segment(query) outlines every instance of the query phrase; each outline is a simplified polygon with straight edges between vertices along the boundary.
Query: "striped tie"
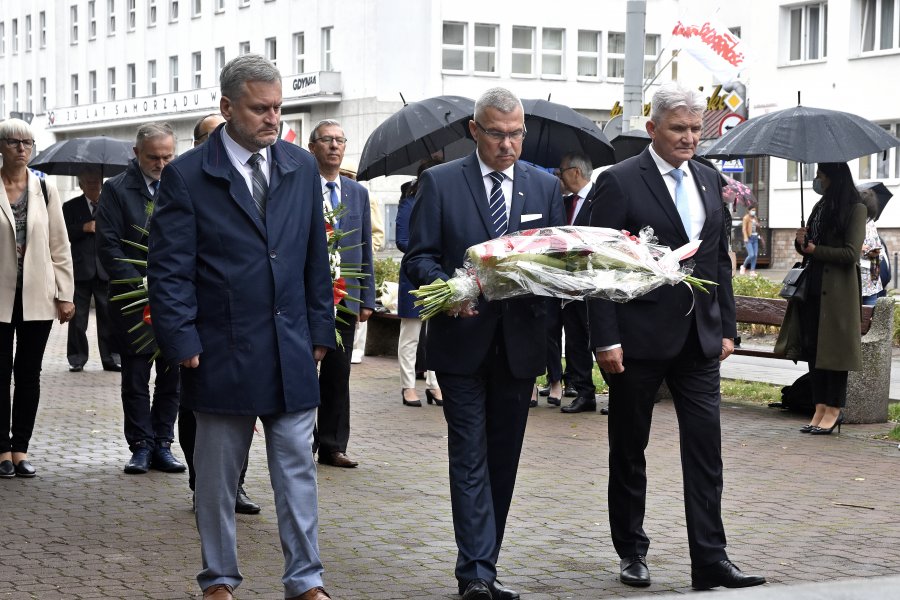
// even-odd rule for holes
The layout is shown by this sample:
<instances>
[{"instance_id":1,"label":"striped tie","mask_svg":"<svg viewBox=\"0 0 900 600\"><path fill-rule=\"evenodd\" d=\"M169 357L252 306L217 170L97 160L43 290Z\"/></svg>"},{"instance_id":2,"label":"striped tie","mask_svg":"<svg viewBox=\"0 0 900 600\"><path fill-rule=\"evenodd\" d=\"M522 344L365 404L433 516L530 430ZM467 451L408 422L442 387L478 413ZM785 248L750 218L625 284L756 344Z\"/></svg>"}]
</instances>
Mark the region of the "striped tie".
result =
<instances>
[{"instance_id":1,"label":"striped tie","mask_svg":"<svg viewBox=\"0 0 900 600\"><path fill-rule=\"evenodd\" d=\"M253 200L260 215L264 220L268 189L268 185L265 177L261 169L262 156L258 153L253 153L248 160L252 168L252 192Z\"/></svg>"},{"instance_id":2,"label":"striped tie","mask_svg":"<svg viewBox=\"0 0 900 600\"><path fill-rule=\"evenodd\" d=\"M489 200L489 210L496 235L501 236L507 233L508 223L505 198L502 189L501 185L506 175L502 173L494 171L488 174L493 183Z\"/></svg>"}]
</instances>

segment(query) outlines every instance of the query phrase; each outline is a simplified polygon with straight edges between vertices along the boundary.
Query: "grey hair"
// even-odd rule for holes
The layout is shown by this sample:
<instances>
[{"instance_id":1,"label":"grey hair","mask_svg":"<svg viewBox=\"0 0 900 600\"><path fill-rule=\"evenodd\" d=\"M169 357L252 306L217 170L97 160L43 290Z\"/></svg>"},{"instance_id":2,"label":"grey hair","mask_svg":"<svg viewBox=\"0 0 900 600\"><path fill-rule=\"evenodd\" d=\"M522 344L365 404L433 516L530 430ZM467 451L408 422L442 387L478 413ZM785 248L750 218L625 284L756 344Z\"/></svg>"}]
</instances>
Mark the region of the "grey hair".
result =
<instances>
[{"instance_id":1,"label":"grey hair","mask_svg":"<svg viewBox=\"0 0 900 600\"><path fill-rule=\"evenodd\" d=\"M135 146L141 148L144 140L165 136L170 136L175 140L175 133L171 126L165 122L152 122L141 125L137 130Z\"/></svg>"},{"instance_id":2,"label":"grey hair","mask_svg":"<svg viewBox=\"0 0 900 600\"><path fill-rule=\"evenodd\" d=\"M683 87L677 82L671 82L661 86L654 94L652 98L650 120L655 123L659 123L665 113L680 108L686 108L692 116L702 115L707 107L707 102L698 90Z\"/></svg>"},{"instance_id":3,"label":"grey hair","mask_svg":"<svg viewBox=\"0 0 900 600\"><path fill-rule=\"evenodd\" d=\"M560 164L568 163L568 167L576 167L579 172L584 179L590 180L593 172L592 164L588 156L579 152L570 152L563 156Z\"/></svg>"},{"instance_id":4,"label":"grey hair","mask_svg":"<svg viewBox=\"0 0 900 600\"><path fill-rule=\"evenodd\" d=\"M502 113L507 114L513 112L517 107L522 109L522 104L518 97L506 88L496 87L486 91L480 96L475 105L474 117L477 122L483 117L485 108L493 108Z\"/></svg>"},{"instance_id":5,"label":"grey hair","mask_svg":"<svg viewBox=\"0 0 900 600\"><path fill-rule=\"evenodd\" d=\"M268 60L261 55L253 53L249 53L235 58L228 62L221 71L220 78L220 85L221 95L228 98L233 102L238 100L244 93L244 84L249 81L271 83L282 81L279 70Z\"/></svg>"},{"instance_id":6,"label":"grey hair","mask_svg":"<svg viewBox=\"0 0 900 600\"><path fill-rule=\"evenodd\" d=\"M33 139L33 133L29 124L23 120L15 118L11 118L0 122L0 138L6 138L10 137L21 138L27 135L27 139Z\"/></svg>"},{"instance_id":7,"label":"grey hair","mask_svg":"<svg viewBox=\"0 0 900 600\"><path fill-rule=\"evenodd\" d=\"M321 127L330 126L335 126L343 129L339 121L332 119L324 119L319 121L311 131L309 138L309 143L314 143L318 136L318 131Z\"/></svg>"},{"instance_id":8,"label":"grey hair","mask_svg":"<svg viewBox=\"0 0 900 600\"><path fill-rule=\"evenodd\" d=\"M878 214L878 208L879 208L876 194L870 188L859 192L861 203L867 208L867 220L873 220Z\"/></svg>"}]
</instances>

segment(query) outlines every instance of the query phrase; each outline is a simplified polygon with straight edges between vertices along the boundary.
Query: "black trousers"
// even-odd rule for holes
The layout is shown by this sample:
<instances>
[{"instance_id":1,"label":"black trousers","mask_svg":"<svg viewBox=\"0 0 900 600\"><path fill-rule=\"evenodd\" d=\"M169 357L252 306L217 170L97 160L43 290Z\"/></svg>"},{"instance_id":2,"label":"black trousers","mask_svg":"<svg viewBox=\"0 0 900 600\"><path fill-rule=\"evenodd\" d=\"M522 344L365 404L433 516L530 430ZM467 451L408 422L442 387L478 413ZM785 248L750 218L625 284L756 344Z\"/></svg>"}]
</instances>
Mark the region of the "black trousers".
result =
<instances>
[{"instance_id":1,"label":"black trousers","mask_svg":"<svg viewBox=\"0 0 900 600\"><path fill-rule=\"evenodd\" d=\"M40 376L43 357L53 321L23 321L22 299L21 290L17 289L15 297L11 323L0 323L0 395L0 418L6 433L0 437L0 453L11 452L27 453L35 423L40 395ZM14 378L15 387L14 394L9 393Z\"/></svg>"},{"instance_id":2,"label":"black trousers","mask_svg":"<svg viewBox=\"0 0 900 600\"><path fill-rule=\"evenodd\" d=\"M610 474L608 496L612 541L620 557L648 554L649 540L643 528L647 488L645 452L648 443L655 397L662 381L666 381L672 393L678 421L683 475L686 521L691 561L693 566L704 566L727 558L725 533L721 517L721 497L723 485L720 419L720 379L718 358L704 358L696 334L692 332L679 355L669 360L639 360L624 358L624 373L607 375L610 387L608 428L610 449Z\"/></svg>"},{"instance_id":3,"label":"black trousers","mask_svg":"<svg viewBox=\"0 0 900 600\"><path fill-rule=\"evenodd\" d=\"M574 387L579 397L595 398L596 390L592 377L594 358L590 347L586 301L573 301L566 304L561 310L563 328L565 332L565 347L566 361L565 376L566 384Z\"/></svg>"},{"instance_id":4,"label":"black trousers","mask_svg":"<svg viewBox=\"0 0 900 600\"><path fill-rule=\"evenodd\" d=\"M342 346L327 352L320 364L319 371L320 404L317 416L317 424L314 434L314 446L318 447L320 456L335 452L346 452L350 434L350 400L349 381L351 366L351 357L357 319L356 317L339 313L339 317L347 323L337 323L337 330L341 336Z\"/></svg>"},{"instance_id":5,"label":"black trousers","mask_svg":"<svg viewBox=\"0 0 900 600\"><path fill-rule=\"evenodd\" d=\"M118 359L113 355L118 353L116 349L109 319L108 304L108 282L95 277L90 280L76 281L74 298L75 310L75 316L68 324L67 351L68 363L73 366L83 366L88 361L89 353L88 339L86 334L89 321L91 298L94 299L99 351L101 362L104 366L117 363Z\"/></svg>"},{"instance_id":6,"label":"black trousers","mask_svg":"<svg viewBox=\"0 0 900 600\"><path fill-rule=\"evenodd\" d=\"M138 445L146 444L153 448L157 442L170 442L174 440L174 428L179 406L179 372L176 367L167 365L160 357L155 360L156 375L152 401L149 388L151 368L155 365L149 361L150 355L122 354L121 390L124 418L124 431L129 447L133 452Z\"/></svg>"},{"instance_id":7,"label":"black trousers","mask_svg":"<svg viewBox=\"0 0 900 600\"><path fill-rule=\"evenodd\" d=\"M196 475L194 467L194 451L196 443L196 431L197 427L196 418L193 410L180 406L178 413L178 439L184 453L189 475L189 488L193 491L195 488ZM249 457L249 446L240 475L239 482L239 486L243 486L248 465Z\"/></svg>"},{"instance_id":8,"label":"black trousers","mask_svg":"<svg viewBox=\"0 0 900 600\"><path fill-rule=\"evenodd\" d=\"M546 333L547 341L547 357L546 362L548 382L553 383L562 381L564 377L561 360L562 356L562 333L563 329L562 310L560 306L560 301L556 299L547 299L547 329ZM566 384L570 383L567 379Z\"/></svg>"}]
</instances>

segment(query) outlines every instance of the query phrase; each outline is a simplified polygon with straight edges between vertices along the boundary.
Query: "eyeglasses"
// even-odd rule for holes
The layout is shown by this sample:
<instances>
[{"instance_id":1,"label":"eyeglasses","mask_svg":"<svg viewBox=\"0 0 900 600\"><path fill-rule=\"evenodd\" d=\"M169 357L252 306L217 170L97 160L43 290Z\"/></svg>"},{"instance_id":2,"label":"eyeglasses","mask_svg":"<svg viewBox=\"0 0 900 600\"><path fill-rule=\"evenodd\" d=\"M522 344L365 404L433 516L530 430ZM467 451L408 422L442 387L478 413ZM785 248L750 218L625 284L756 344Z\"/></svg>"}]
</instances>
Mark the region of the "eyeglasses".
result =
<instances>
[{"instance_id":1,"label":"eyeglasses","mask_svg":"<svg viewBox=\"0 0 900 600\"><path fill-rule=\"evenodd\" d=\"M337 144L342 146L346 144L348 138L342 137L327 136L323 136L315 139L314 141L318 141L322 142L326 144L330 144L335 141Z\"/></svg>"},{"instance_id":2,"label":"eyeglasses","mask_svg":"<svg viewBox=\"0 0 900 600\"><path fill-rule=\"evenodd\" d=\"M521 142L524 138L526 134L526 130L524 128L510 132L503 132L485 129L481 124L475 121L477 127L488 137L497 142L502 142L508 139L512 142Z\"/></svg>"},{"instance_id":3,"label":"eyeglasses","mask_svg":"<svg viewBox=\"0 0 900 600\"><path fill-rule=\"evenodd\" d=\"M571 169L575 169L578 168L574 166L570 166L568 167L559 169L557 173L558 177L562 177L565 172Z\"/></svg>"},{"instance_id":4,"label":"eyeglasses","mask_svg":"<svg viewBox=\"0 0 900 600\"><path fill-rule=\"evenodd\" d=\"M4 138L4 142L10 147L13 148L21 144L25 149L30 149L34 147L35 140L31 139L26 139Z\"/></svg>"}]
</instances>

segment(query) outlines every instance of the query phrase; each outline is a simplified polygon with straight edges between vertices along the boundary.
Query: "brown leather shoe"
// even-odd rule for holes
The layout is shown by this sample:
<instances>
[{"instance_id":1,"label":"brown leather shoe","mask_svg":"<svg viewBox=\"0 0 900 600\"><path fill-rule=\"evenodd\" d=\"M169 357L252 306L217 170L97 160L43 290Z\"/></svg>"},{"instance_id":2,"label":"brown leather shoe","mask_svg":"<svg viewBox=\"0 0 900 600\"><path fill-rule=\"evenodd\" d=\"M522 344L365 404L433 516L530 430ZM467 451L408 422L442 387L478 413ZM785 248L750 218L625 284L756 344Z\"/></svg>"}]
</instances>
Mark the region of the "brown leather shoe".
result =
<instances>
[{"instance_id":1,"label":"brown leather shoe","mask_svg":"<svg viewBox=\"0 0 900 600\"><path fill-rule=\"evenodd\" d=\"M358 462L351 460L345 453L338 451L327 453L328 454L319 453L319 463L322 464L345 468L353 468L357 466Z\"/></svg>"},{"instance_id":2,"label":"brown leather shoe","mask_svg":"<svg viewBox=\"0 0 900 600\"><path fill-rule=\"evenodd\" d=\"M329 594L325 591L323 587L315 587L299 595L288 598L285 600L330 600L331 598Z\"/></svg>"},{"instance_id":3,"label":"brown leather shoe","mask_svg":"<svg viewBox=\"0 0 900 600\"><path fill-rule=\"evenodd\" d=\"M233 589L230 585L224 584L215 584L203 590L203 600L234 600Z\"/></svg>"}]
</instances>

